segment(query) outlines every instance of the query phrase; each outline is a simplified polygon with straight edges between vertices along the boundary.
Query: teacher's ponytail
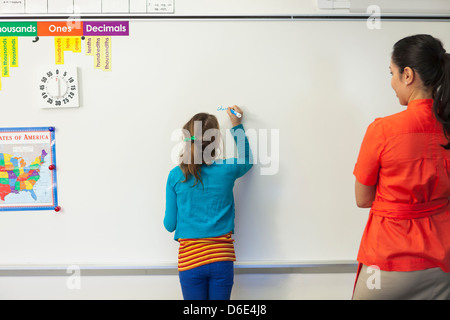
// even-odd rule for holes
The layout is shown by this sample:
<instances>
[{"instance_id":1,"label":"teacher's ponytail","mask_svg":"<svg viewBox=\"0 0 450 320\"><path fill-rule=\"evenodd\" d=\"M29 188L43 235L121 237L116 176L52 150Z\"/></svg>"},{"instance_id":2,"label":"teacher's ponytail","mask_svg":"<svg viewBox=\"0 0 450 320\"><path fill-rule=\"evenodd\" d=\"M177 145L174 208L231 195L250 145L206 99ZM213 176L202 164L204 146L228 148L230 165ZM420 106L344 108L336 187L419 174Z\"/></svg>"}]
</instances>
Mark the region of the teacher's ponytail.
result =
<instances>
[{"instance_id":1,"label":"teacher's ponytail","mask_svg":"<svg viewBox=\"0 0 450 320\"><path fill-rule=\"evenodd\" d=\"M432 91L432 96L434 100L433 111L438 121L442 124L445 137L449 142L442 146L446 149L450 149L450 55L446 53L441 41L429 35L423 34L411 36L402 39L395 44L392 55L392 61L399 67L400 73L407 67L409 67L419 74L424 86Z\"/></svg>"},{"instance_id":2,"label":"teacher's ponytail","mask_svg":"<svg viewBox=\"0 0 450 320\"><path fill-rule=\"evenodd\" d=\"M439 122L443 125L445 137L450 141L450 55L443 50L441 53L442 74L441 78L438 83L438 84L433 92L434 104L433 108L435 115ZM450 148L450 142L442 146L449 151Z\"/></svg>"}]
</instances>

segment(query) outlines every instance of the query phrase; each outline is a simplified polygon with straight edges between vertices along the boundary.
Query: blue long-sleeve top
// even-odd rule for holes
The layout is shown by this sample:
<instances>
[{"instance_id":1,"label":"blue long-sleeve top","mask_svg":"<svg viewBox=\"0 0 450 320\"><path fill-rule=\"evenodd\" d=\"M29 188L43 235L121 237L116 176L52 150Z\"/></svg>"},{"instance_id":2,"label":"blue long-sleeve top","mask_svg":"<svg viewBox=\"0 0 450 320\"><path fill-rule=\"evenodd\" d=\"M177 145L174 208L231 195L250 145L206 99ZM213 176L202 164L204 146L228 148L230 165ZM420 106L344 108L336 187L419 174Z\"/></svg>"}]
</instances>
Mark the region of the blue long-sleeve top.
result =
<instances>
[{"instance_id":1,"label":"blue long-sleeve top","mask_svg":"<svg viewBox=\"0 0 450 320\"><path fill-rule=\"evenodd\" d=\"M222 159L214 162L210 165L203 164L201 168L201 177L203 184L199 181L194 187L195 178L191 175L186 182L182 182L185 178L179 166L171 170L168 177L166 187L166 206L164 220L164 226L170 232L175 231L174 239L194 239L219 236L234 231L235 210L233 193L233 189L235 181L249 171L253 164L252 153L242 124L230 129L237 146L238 158Z\"/></svg>"}]
</instances>

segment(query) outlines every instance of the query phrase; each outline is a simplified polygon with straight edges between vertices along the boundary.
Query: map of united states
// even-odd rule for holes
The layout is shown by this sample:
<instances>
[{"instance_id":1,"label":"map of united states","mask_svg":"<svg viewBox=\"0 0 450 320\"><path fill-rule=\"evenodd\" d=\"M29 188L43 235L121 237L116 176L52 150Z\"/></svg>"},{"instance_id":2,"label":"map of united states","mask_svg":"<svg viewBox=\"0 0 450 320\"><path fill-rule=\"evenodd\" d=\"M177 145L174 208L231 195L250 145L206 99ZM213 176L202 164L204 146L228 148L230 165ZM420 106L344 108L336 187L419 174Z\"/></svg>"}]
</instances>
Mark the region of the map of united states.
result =
<instances>
[{"instance_id":1,"label":"map of united states","mask_svg":"<svg viewBox=\"0 0 450 320\"><path fill-rule=\"evenodd\" d=\"M40 178L41 167L47 154L46 150L42 150L41 155L35 158L31 163L27 164L24 158L5 153L0 153L0 198L3 202L9 194L18 194L22 192L29 192L31 196L34 200L38 200L33 188Z\"/></svg>"}]
</instances>

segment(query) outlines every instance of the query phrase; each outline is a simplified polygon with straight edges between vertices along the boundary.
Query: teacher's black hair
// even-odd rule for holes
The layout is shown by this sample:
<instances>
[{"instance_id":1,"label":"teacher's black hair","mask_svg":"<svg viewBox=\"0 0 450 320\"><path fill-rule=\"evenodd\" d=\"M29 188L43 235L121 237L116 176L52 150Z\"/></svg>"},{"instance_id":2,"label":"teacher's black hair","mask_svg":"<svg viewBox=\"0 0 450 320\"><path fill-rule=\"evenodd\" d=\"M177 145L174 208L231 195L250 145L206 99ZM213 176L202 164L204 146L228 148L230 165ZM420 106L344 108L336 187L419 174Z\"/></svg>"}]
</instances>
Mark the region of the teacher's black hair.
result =
<instances>
[{"instance_id":1,"label":"teacher's black hair","mask_svg":"<svg viewBox=\"0 0 450 320\"><path fill-rule=\"evenodd\" d=\"M398 66L401 74L406 67L409 67L419 74L424 86L432 90L432 96L434 100L433 108L434 114L439 122L443 125L443 129L445 136L449 141L446 145L442 145L445 149L450 150L450 56L445 50L440 40L429 35L425 34L419 34L400 39L394 46L392 56L392 61Z\"/></svg>"}]
</instances>

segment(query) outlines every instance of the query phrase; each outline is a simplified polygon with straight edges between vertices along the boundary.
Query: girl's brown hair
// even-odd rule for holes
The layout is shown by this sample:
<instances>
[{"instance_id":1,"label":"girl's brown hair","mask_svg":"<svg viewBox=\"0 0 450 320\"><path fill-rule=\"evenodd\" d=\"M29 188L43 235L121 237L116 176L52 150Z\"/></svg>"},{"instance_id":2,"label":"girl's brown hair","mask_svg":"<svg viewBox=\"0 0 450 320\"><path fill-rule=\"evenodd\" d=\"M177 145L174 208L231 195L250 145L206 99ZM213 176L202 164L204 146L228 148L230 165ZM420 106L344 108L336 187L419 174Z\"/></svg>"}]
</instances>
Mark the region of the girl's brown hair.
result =
<instances>
[{"instance_id":1,"label":"girl's brown hair","mask_svg":"<svg viewBox=\"0 0 450 320\"><path fill-rule=\"evenodd\" d=\"M180 167L184 175L185 179L182 183L187 181L191 174L195 179L194 187L199 181L203 184L201 177L201 169L203 164L211 164L213 159L216 158L219 148L220 139L219 138L220 133L218 120L215 116L207 113L198 113L191 118L183 127L184 137L184 150L181 158ZM205 149L211 152L205 152Z\"/></svg>"}]
</instances>

